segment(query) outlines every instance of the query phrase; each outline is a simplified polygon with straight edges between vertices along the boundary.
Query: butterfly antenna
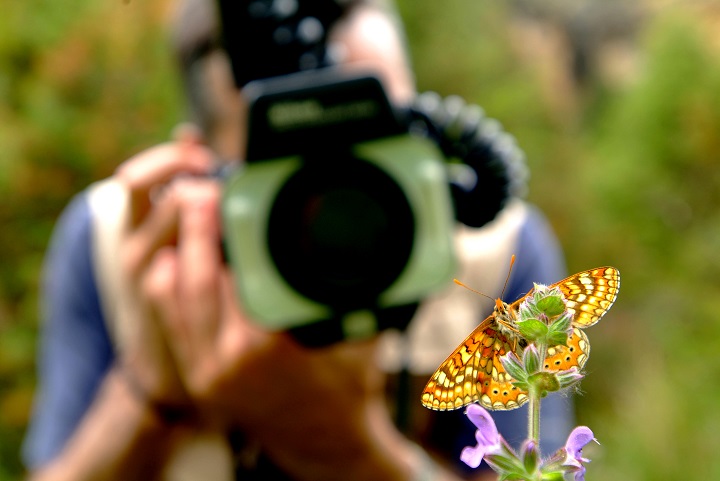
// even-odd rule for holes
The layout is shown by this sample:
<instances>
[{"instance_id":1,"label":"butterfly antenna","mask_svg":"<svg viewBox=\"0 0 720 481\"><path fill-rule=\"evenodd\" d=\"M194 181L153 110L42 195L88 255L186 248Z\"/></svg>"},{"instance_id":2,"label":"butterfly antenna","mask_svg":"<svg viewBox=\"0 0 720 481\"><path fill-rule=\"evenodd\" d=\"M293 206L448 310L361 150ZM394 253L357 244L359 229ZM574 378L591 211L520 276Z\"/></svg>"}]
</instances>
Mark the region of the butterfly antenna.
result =
<instances>
[{"instance_id":1,"label":"butterfly antenna","mask_svg":"<svg viewBox=\"0 0 720 481\"><path fill-rule=\"evenodd\" d=\"M470 287L465 284L457 279L453 279L453 280L456 284L469 290L472 292L487 298L494 301L494 298L491 297L482 292L481 292Z\"/></svg>"},{"instance_id":2,"label":"butterfly antenna","mask_svg":"<svg viewBox=\"0 0 720 481\"><path fill-rule=\"evenodd\" d=\"M507 287L512 270L513 266L515 262L515 257L514 253L511 257L510 265L508 271L508 273L506 279L500 298L504 300L504 293Z\"/></svg>"}]
</instances>

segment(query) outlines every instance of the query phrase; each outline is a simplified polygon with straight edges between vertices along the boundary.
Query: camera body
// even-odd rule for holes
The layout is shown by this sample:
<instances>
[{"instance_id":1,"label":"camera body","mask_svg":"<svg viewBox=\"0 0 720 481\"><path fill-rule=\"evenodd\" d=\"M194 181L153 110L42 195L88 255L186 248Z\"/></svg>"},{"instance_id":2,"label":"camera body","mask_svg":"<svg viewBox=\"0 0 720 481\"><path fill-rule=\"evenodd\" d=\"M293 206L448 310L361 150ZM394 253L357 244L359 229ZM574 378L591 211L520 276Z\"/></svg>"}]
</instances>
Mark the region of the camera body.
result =
<instances>
[{"instance_id":1,"label":"camera body","mask_svg":"<svg viewBox=\"0 0 720 481\"><path fill-rule=\"evenodd\" d=\"M243 91L249 102L249 141L245 165L230 174L225 185L222 204L225 249L242 303L252 317L270 330L308 331L314 340L363 337L383 329L392 317L410 317L415 305L432 291L447 283L455 269L452 234L455 221L444 158L433 141L409 132L409 120L392 107L379 80L372 75L349 74L328 68L250 82Z\"/></svg>"}]
</instances>

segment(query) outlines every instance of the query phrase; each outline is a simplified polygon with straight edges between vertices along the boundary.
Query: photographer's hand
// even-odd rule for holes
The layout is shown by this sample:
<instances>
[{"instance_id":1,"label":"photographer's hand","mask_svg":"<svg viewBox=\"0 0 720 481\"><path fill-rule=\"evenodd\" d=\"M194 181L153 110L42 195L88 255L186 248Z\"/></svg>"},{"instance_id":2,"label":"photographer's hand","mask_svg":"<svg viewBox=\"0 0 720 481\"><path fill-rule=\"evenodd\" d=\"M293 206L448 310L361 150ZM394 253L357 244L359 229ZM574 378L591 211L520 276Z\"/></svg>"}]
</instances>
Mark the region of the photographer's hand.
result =
<instances>
[{"instance_id":1,"label":"photographer's hand","mask_svg":"<svg viewBox=\"0 0 720 481\"><path fill-rule=\"evenodd\" d=\"M178 174L205 174L211 169L211 159L207 150L186 129L175 142L164 144L140 153L120 167L108 186L125 194L127 219L113 255L119 256L121 268L113 274L126 280L129 287L119 304L136 306L137 319L123 319L135 326L134 336L137 344L122 346L116 364L104 378L88 410L61 452L49 462L32 470L31 477L36 480L97 480L155 479L162 471L166 457L172 450L176 439L188 431L184 427L169 424L159 417L150 402L178 402L187 399L162 336L147 313L147 305L140 305L139 289L131 281L138 279L160 243L172 243L174 239L176 209L164 202L172 201L172 196L162 195L163 202L153 203L152 197ZM112 202L120 200L114 196Z\"/></svg>"},{"instance_id":2,"label":"photographer's hand","mask_svg":"<svg viewBox=\"0 0 720 481\"><path fill-rule=\"evenodd\" d=\"M123 280L121 287L124 291L124 298L117 311L115 322L124 326L127 338L120 340L119 369L134 390L152 404L172 407L186 404L187 400L161 329L156 323L151 322L151 306L144 302L142 291L145 273L157 250L175 244L177 237L177 221L179 197L175 183L178 176L207 175L212 165L212 155L192 129L185 127L176 131L176 141L160 145L138 155L126 162L118 169L115 178L127 195L127 203L125 225L120 234L119 253L122 268L117 277Z\"/></svg>"}]
</instances>

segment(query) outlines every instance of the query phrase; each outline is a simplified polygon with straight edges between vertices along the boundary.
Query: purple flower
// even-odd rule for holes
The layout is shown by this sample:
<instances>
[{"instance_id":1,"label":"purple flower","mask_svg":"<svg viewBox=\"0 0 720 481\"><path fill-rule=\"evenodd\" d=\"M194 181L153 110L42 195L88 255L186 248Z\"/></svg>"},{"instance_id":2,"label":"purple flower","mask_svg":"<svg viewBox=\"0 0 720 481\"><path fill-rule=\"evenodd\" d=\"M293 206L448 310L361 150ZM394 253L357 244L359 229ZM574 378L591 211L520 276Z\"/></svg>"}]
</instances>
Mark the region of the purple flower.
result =
<instances>
[{"instance_id":1,"label":"purple flower","mask_svg":"<svg viewBox=\"0 0 720 481\"><path fill-rule=\"evenodd\" d=\"M586 426L579 426L572 431L569 436L565 446L566 458L563 465L570 466L575 473L574 477L575 481L584 481L584 475L586 470L583 464L591 461L582 457L582 448L591 441L597 441L594 436L593 432Z\"/></svg>"},{"instance_id":2,"label":"purple flower","mask_svg":"<svg viewBox=\"0 0 720 481\"><path fill-rule=\"evenodd\" d=\"M463 449L461 453L460 459L470 467L475 468L479 466L482 460L486 455L500 452L501 448L501 440L496 426L488 411L476 404L472 404L467 407L465 413L473 424L478 428L475 435L477 445L473 447L469 446Z\"/></svg>"}]
</instances>

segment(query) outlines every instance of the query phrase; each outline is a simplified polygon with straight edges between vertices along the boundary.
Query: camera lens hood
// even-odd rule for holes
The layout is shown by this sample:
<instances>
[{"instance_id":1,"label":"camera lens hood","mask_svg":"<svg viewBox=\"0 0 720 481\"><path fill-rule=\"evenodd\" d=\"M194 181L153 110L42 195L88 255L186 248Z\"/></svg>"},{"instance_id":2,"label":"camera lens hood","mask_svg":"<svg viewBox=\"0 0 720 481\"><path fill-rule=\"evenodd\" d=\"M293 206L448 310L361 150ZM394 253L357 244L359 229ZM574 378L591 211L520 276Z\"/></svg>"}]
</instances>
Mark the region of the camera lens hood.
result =
<instances>
[{"instance_id":1,"label":"camera lens hood","mask_svg":"<svg viewBox=\"0 0 720 481\"><path fill-rule=\"evenodd\" d=\"M504 131L497 120L489 118L479 106L468 104L459 96L450 96L443 99L436 92L426 92L417 96L409 111L411 131L432 138L448 160L457 159L463 162L450 169L451 192L457 221L472 227L480 227L493 220L511 198L526 196L529 171L526 165L524 152L518 146L513 136Z\"/></svg>"}]
</instances>

